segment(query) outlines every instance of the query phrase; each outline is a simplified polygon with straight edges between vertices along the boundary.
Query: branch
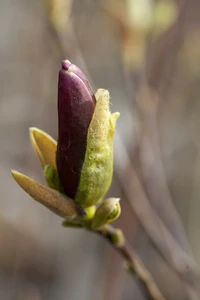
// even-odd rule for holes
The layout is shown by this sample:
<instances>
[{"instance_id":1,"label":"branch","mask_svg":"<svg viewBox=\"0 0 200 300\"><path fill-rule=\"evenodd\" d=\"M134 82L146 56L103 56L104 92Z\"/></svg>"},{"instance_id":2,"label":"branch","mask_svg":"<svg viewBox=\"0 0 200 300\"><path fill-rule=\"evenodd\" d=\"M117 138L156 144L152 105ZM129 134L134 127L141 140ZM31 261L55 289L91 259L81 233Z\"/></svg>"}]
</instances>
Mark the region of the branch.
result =
<instances>
[{"instance_id":1,"label":"branch","mask_svg":"<svg viewBox=\"0 0 200 300\"><path fill-rule=\"evenodd\" d=\"M116 229L111 226L106 226L96 231L90 230L95 233L96 233L107 240L112 246L122 257L126 261L127 265L127 271L132 274L134 278L137 278L143 290L150 300L165 300L164 296L162 295L153 278L140 259L134 251L128 242L125 238L121 230L120 229Z\"/></svg>"}]
</instances>

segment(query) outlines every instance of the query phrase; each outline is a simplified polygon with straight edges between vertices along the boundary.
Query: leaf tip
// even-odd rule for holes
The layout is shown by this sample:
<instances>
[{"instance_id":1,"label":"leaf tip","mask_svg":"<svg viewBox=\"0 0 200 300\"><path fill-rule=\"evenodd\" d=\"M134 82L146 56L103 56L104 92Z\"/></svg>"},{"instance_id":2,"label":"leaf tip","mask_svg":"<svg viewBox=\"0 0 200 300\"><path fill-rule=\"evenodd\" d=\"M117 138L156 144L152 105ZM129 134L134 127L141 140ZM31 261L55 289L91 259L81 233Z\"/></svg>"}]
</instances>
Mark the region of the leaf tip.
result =
<instances>
[{"instance_id":1,"label":"leaf tip","mask_svg":"<svg viewBox=\"0 0 200 300\"><path fill-rule=\"evenodd\" d=\"M11 173L15 180L21 173L15 170L11 170Z\"/></svg>"}]
</instances>

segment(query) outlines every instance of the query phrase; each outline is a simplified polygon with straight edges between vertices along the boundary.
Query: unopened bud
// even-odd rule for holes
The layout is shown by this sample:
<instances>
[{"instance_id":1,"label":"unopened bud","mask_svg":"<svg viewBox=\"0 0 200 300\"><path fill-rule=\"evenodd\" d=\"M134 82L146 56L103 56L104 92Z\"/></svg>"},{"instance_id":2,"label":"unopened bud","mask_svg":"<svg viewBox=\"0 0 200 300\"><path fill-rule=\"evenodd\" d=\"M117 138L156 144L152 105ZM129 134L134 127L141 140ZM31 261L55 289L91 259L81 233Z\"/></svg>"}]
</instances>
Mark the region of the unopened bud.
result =
<instances>
[{"instance_id":1,"label":"unopened bud","mask_svg":"<svg viewBox=\"0 0 200 300\"><path fill-rule=\"evenodd\" d=\"M76 194L80 179L81 171L84 160L86 149L87 133L95 108L96 100L89 83L87 79L80 69L66 60L62 64L62 68L59 73L58 90L58 142L56 158L57 158L57 167L60 180L64 193L73 199Z\"/></svg>"},{"instance_id":2,"label":"unopened bud","mask_svg":"<svg viewBox=\"0 0 200 300\"><path fill-rule=\"evenodd\" d=\"M92 229L97 229L103 226L112 222L118 218L121 212L121 210L119 202L120 199L118 198L109 198L105 200L97 209L91 224Z\"/></svg>"}]
</instances>

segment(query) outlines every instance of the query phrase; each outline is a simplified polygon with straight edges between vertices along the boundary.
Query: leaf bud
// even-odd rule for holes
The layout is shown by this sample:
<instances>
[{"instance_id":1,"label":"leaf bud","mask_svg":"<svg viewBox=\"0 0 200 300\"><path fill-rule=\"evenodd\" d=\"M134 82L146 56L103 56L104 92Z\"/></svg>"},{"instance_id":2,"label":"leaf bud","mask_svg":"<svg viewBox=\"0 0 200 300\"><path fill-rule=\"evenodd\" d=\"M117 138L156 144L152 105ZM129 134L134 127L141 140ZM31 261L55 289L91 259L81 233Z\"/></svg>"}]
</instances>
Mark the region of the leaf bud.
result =
<instances>
[{"instance_id":1,"label":"leaf bud","mask_svg":"<svg viewBox=\"0 0 200 300\"><path fill-rule=\"evenodd\" d=\"M120 199L118 198L109 198L105 200L97 209L91 224L92 229L97 229L103 226L112 222L118 218L121 212L120 204L119 203Z\"/></svg>"}]
</instances>

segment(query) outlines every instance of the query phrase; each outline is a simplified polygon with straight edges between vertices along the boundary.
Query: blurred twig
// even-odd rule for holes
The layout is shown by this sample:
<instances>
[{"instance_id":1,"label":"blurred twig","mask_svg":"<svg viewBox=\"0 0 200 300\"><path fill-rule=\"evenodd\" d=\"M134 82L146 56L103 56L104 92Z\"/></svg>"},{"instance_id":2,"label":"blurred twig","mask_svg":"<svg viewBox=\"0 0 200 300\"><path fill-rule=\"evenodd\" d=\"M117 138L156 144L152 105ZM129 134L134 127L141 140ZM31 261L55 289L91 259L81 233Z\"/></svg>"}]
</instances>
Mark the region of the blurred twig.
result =
<instances>
[{"instance_id":1,"label":"blurred twig","mask_svg":"<svg viewBox=\"0 0 200 300\"><path fill-rule=\"evenodd\" d=\"M139 109L139 113L141 122L140 130L139 155L140 163L142 174L149 198L155 210L159 212L159 216L171 233L177 240L182 248L190 255L192 256L191 250L185 233L183 225L174 205L167 184L162 161L162 157L160 148L157 121L157 111L159 100L157 93L146 86L142 86L137 96L137 105Z\"/></svg>"},{"instance_id":2,"label":"blurred twig","mask_svg":"<svg viewBox=\"0 0 200 300\"><path fill-rule=\"evenodd\" d=\"M149 45L146 58L146 67L147 67L145 76L147 81L149 85L157 90L164 100L169 88L169 83L173 77L172 75L175 65L176 56L182 44L185 31L188 25L187 20L187 14L192 4L186 0L181 0L179 4L179 12L178 17L175 23L162 35L159 38Z\"/></svg>"},{"instance_id":3,"label":"blurred twig","mask_svg":"<svg viewBox=\"0 0 200 300\"><path fill-rule=\"evenodd\" d=\"M138 218L140 222L149 236L161 252L170 265L176 270L183 279L184 277L186 281L190 281L190 280L186 271L189 267L192 271L194 269L194 265L193 261L190 256L185 253L170 233L159 217L154 211L151 207L145 192L139 179L131 163L130 159L119 135L116 132L116 142L118 151L116 151L115 156L116 157L115 162L116 171L130 205L133 210ZM126 183L124 180L124 174L126 171Z\"/></svg>"},{"instance_id":4,"label":"blurred twig","mask_svg":"<svg viewBox=\"0 0 200 300\"><path fill-rule=\"evenodd\" d=\"M149 202L145 192L139 179L135 171L132 166L130 159L117 131L115 134L117 139L117 148L118 150L115 154L115 168L117 172L118 177L121 183L128 201L129 201L131 207L138 218L138 219L148 235L157 247L159 251L172 268L176 271L181 279L185 282L186 286L191 295L192 295L190 299L198 299L196 286L194 280L194 274L196 270L196 267L193 260L191 256L183 250L171 234L165 225L156 213L152 208ZM124 181L124 174L126 174L126 181ZM193 291L191 292L189 290Z\"/></svg>"},{"instance_id":5,"label":"blurred twig","mask_svg":"<svg viewBox=\"0 0 200 300\"><path fill-rule=\"evenodd\" d=\"M136 277L145 292L149 297L150 300L163 300L165 299L158 288L153 279L151 275L143 264L130 245L126 239L122 236L122 242L120 241L116 243L115 242L115 237L118 231L111 226L106 226L99 230L95 232L107 240L114 247L116 251L118 251L128 264L128 268L129 272L133 275L134 279Z\"/></svg>"},{"instance_id":6,"label":"blurred twig","mask_svg":"<svg viewBox=\"0 0 200 300\"><path fill-rule=\"evenodd\" d=\"M158 131L157 116L157 111L159 100L157 93L150 90L147 86L143 86L138 94L137 102L141 120L141 130L139 147L140 149L139 154L141 170L142 170L142 175L149 199L156 212L159 212L159 216L169 231L179 244L185 253L190 257L193 264L195 267L195 263L192 259L193 255L187 238L184 229L183 225L174 205L167 183L163 164ZM192 287L196 290L193 271L185 269L185 272L187 272L191 287ZM191 293L189 286L187 288L188 283L186 283L186 289L190 296ZM172 255L176 255L175 251Z\"/></svg>"},{"instance_id":7,"label":"blurred twig","mask_svg":"<svg viewBox=\"0 0 200 300\"><path fill-rule=\"evenodd\" d=\"M54 20L59 19L59 15L56 17L54 9L53 8L53 3L55 6L56 2L63 2L63 0L49 0L45 0L47 4L47 23L49 26L50 31L55 42L55 45L61 57L61 60L65 58L68 56L72 59L75 64L79 65L80 68L84 70L86 74L89 79L89 74L87 74L87 67L83 58L81 51L80 51L76 41L74 32L72 24L71 13L72 6L73 4L73 0L64 0L64 1L68 3L62 11L62 14L64 14L66 19L62 26L57 26L55 20L53 23L52 20L52 16L53 10L54 12ZM59 10L56 12L59 13Z\"/></svg>"}]
</instances>

